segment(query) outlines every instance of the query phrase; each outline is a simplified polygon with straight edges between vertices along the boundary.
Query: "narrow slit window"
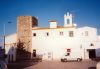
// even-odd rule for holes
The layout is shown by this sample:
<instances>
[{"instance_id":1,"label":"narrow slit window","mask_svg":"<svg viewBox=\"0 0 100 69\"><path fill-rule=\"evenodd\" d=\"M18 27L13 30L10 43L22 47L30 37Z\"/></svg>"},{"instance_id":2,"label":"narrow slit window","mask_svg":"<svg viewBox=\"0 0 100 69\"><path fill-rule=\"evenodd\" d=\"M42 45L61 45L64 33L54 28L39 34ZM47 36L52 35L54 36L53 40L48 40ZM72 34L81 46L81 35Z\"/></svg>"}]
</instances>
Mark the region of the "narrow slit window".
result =
<instances>
[{"instance_id":1,"label":"narrow slit window","mask_svg":"<svg viewBox=\"0 0 100 69\"><path fill-rule=\"evenodd\" d=\"M33 33L33 36L36 36L36 33Z\"/></svg>"},{"instance_id":2,"label":"narrow slit window","mask_svg":"<svg viewBox=\"0 0 100 69\"><path fill-rule=\"evenodd\" d=\"M49 33L47 31L46 36L49 36Z\"/></svg>"}]
</instances>

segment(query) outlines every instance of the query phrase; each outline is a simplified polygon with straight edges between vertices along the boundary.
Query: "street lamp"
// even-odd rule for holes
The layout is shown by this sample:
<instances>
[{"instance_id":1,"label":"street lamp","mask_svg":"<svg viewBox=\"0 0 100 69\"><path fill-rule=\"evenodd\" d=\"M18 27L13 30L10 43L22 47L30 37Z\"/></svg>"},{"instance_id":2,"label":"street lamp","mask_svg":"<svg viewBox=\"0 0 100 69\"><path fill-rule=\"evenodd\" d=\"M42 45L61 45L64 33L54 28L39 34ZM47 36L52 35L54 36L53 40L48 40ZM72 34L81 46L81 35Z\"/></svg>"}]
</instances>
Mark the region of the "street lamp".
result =
<instances>
[{"instance_id":1,"label":"street lamp","mask_svg":"<svg viewBox=\"0 0 100 69\"><path fill-rule=\"evenodd\" d=\"M4 29L4 52L5 50L5 22L3 27ZM12 22L7 22L10 24Z\"/></svg>"},{"instance_id":2,"label":"street lamp","mask_svg":"<svg viewBox=\"0 0 100 69\"><path fill-rule=\"evenodd\" d=\"M5 22L4 24L4 51L5 49Z\"/></svg>"}]
</instances>

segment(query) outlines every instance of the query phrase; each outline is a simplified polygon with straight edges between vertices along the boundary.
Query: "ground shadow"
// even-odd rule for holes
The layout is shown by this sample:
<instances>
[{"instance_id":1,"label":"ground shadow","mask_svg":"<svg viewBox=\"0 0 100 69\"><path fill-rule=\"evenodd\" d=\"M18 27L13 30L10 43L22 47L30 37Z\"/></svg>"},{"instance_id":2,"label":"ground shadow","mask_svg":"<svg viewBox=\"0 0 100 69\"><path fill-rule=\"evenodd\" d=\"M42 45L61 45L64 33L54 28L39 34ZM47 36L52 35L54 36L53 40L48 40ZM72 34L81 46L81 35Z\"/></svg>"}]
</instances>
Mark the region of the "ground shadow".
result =
<instances>
[{"instance_id":1,"label":"ground shadow","mask_svg":"<svg viewBox=\"0 0 100 69\"><path fill-rule=\"evenodd\" d=\"M95 55L96 53L96 57L92 58L89 58L92 60L98 62L100 61L100 48L97 48L96 51Z\"/></svg>"},{"instance_id":2,"label":"ground shadow","mask_svg":"<svg viewBox=\"0 0 100 69\"><path fill-rule=\"evenodd\" d=\"M96 69L96 67L90 67L87 69Z\"/></svg>"},{"instance_id":3,"label":"ground shadow","mask_svg":"<svg viewBox=\"0 0 100 69\"><path fill-rule=\"evenodd\" d=\"M35 65L39 63L41 61L35 60L23 60L25 61L21 61L13 62L8 64L8 69L21 69Z\"/></svg>"},{"instance_id":4,"label":"ground shadow","mask_svg":"<svg viewBox=\"0 0 100 69\"><path fill-rule=\"evenodd\" d=\"M96 58L91 58L91 60L98 62L100 61L100 57Z\"/></svg>"}]
</instances>

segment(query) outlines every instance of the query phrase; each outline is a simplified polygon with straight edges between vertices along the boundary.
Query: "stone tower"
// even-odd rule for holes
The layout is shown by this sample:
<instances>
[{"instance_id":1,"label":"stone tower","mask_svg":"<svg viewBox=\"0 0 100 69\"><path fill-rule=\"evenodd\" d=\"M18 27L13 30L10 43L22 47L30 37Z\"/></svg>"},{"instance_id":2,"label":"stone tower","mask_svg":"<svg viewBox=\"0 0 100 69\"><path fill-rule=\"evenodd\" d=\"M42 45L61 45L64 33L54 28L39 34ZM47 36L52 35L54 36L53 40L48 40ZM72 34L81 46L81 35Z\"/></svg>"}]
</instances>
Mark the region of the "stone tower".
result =
<instances>
[{"instance_id":1,"label":"stone tower","mask_svg":"<svg viewBox=\"0 0 100 69\"><path fill-rule=\"evenodd\" d=\"M32 27L38 26L38 22L36 18L31 16L19 16L17 19L17 32L18 42L19 40L22 44L23 42L23 46L25 50L31 53L32 53L32 49L31 51L32 47Z\"/></svg>"}]
</instances>

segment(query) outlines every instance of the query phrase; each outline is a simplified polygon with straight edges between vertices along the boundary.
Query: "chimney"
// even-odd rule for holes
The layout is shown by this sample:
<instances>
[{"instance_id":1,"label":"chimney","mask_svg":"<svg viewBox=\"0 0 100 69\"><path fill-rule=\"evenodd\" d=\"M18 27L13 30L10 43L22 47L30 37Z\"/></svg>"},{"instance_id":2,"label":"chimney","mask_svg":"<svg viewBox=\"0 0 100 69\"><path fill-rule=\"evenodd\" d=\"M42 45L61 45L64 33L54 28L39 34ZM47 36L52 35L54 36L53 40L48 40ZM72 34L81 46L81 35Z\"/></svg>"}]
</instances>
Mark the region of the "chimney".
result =
<instances>
[{"instance_id":1,"label":"chimney","mask_svg":"<svg viewBox=\"0 0 100 69\"><path fill-rule=\"evenodd\" d=\"M50 28L57 28L57 24L56 20L51 20L50 23Z\"/></svg>"}]
</instances>

